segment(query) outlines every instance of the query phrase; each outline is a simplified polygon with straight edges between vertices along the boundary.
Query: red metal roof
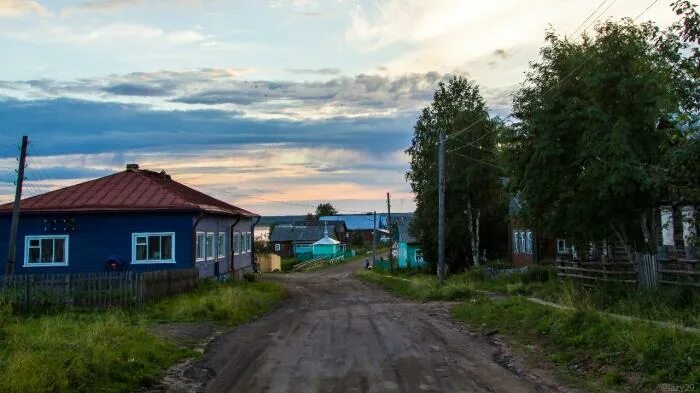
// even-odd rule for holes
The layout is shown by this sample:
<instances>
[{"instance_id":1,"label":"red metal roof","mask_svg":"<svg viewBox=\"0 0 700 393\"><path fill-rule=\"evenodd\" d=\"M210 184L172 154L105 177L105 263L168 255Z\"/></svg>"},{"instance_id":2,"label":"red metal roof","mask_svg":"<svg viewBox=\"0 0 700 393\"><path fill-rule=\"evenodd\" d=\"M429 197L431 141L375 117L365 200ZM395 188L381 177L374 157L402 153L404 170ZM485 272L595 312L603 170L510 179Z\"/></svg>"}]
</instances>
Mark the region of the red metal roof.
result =
<instances>
[{"instance_id":1,"label":"red metal roof","mask_svg":"<svg viewBox=\"0 0 700 393\"><path fill-rule=\"evenodd\" d=\"M20 207L22 212L92 212L115 211L141 211L164 210L201 211L231 215L258 216L255 214L212 197L173 180L165 173L139 169L129 169L118 173L21 200ZM13 203L0 205L0 213L12 212Z\"/></svg>"}]
</instances>

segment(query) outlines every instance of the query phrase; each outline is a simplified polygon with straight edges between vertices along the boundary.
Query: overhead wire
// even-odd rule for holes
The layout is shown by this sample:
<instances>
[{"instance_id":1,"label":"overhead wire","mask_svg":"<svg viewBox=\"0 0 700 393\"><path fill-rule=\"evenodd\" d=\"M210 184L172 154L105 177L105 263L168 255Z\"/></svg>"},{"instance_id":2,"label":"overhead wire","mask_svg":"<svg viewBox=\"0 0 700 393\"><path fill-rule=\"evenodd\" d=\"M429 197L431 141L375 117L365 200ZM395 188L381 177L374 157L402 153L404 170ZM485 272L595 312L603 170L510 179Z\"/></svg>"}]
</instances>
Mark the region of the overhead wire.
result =
<instances>
[{"instance_id":1,"label":"overhead wire","mask_svg":"<svg viewBox=\"0 0 700 393\"><path fill-rule=\"evenodd\" d=\"M558 85L570 77L588 63L591 57L589 54L586 58L563 77L556 82L548 89L542 95L547 95ZM456 132L446 136L445 141L450 140L468 131L480 123L484 121L484 119L479 119L468 126ZM472 145L476 142L498 131L498 127L480 136L474 140L461 147L451 149L451 152L453 152L467 146ZM612 0L604 10L600 12L597 16L591 23L592 24L596 23L600 18L617 0ZM657 0L653 0L644 10L633 19L635 21L642 17L649 9L659 1ZM515 92L514 89L511 93Z\"/></svg>"}]
</instances>

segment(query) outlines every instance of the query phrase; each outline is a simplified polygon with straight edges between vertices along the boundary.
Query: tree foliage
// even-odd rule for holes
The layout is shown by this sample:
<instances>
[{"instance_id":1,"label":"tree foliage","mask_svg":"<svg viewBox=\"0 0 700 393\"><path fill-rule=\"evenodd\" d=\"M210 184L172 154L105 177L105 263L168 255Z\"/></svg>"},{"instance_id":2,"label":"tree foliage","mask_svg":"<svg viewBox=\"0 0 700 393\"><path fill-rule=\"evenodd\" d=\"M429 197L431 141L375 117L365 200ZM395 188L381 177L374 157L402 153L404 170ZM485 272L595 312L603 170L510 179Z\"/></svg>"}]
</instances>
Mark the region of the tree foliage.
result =
<instances>
[{"instance_id":1,"label":"tree foliage","mask_svg":"<svg viewBox=\"0 0 700 393\"><path fill-rule=\"evenodd\" d=\"M443 127L448 137L446 163L446 260L451 271L457 271L464 268L468 260L472 260L486 248L490 250L502 250L504 236L482 237L481 246L472 251L472 239L469 228L474 229L478 210L480 222L488 221L493 225L489 229L499 226L497 231L505 231L505 203L500 182L501 170L495 165L496 142L500 121L490 118L487 109L476 85L463 77L455 77L446 83L440 83L435 93L432 104L424 108L415 126L411 147L406 150L410 158L410 170L406 176L416 197L416 212L411 230L420 239L426 259L434 264L437 260L437 222L438 170L437 162L438 130ZM468 214L468 206L472 206L472 215ZM474 237L481 233L482 229L476 231Z\"/></svg>"},{"instance_id":2,"label":"tree foliage","mask_svg":"<svg viewBox=\"0 0 700 393\"><path fill-rule=\"evenodd\" d=\"M698 125L698 52L690 40L698 41L697 16L680 1L676 3L677 13L685 15L684 21L663 32L651 22L638 24L629 19L597 25L593 36L584 35L581 41L573 41L549 31L539 60L532 63L524 84L514 97L515 126L503 142L507 149L512 189L520 193L526 203L528 217L534 225L554 235L566 237L580 242L615 237L632 248L653 250L656 246L653 210L662 200L672 199L697 187L698 152L696 132ZM679 181L684 187L673 187L674 180Z\"/></svg>"},{"instance_id":3,"label":"tree foliage","mask_svg":"<svg viewBox=\"0 0 700 393\"><path fill-rule=\"evenodd\" d=\"M330 216L335 215L338 213L331 203L322 203L317 206L315 214L317 219L318 218L322 216Z\"/></svg>"}]
</instances>

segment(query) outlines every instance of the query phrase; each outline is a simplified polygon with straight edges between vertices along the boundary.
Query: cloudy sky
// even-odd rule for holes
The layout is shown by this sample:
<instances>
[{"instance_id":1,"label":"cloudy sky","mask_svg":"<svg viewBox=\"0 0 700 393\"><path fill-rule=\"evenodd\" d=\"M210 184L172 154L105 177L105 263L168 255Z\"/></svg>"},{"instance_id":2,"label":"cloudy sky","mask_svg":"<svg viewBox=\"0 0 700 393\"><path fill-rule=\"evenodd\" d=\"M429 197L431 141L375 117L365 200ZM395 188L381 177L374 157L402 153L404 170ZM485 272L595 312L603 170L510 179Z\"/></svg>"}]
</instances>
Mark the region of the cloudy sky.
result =
<instances>
[{"instance_id":1,"label":"cloudy sky","mask_svg":"<svg viewBox=\"0 0 700 393\"><path fill-rule=\"evenodd\" d=\"M674 17L666 1L638 0L475 0L351 1L275 0L271 1L213 0L0 0L0 202L11 201L17 146L23 133L31 137L25 194L32 195L118 171L131 161L149 169L166 170L177 180L235 204L263 214L305 213L319 202L331 201L344 212L384 210L385 192L392 192L394 211L410 211L414 206L404 175L408 166L404 151L410 143L412 127L421 108L429 103L437 83L456 73L477 80L493 114L508 115L511 91L522 80L529 61L535 59L548 26L572 37L596 18L577 29L596 8L601 19L637 16L653 4L642 16L666 26Z\"/></svg>"}]
</instances>

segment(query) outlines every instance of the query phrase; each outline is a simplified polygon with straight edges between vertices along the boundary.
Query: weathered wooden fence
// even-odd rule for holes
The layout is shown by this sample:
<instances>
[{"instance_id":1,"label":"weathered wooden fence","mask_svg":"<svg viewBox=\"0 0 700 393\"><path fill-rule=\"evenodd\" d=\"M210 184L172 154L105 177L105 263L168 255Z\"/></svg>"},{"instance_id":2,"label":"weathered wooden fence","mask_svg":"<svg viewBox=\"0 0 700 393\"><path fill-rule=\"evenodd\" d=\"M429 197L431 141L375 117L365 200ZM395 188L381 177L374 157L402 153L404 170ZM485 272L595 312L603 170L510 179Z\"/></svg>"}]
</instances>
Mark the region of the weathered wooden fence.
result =
<instances>
[{"instance_id":1,"label":"weathered wooden fence","mask_svg":"<svg viewBox=\"0 0 700 393\"><path fill-rule=\"evenodd\" d=\"M677 259L659 259L657 272L658 282L662 284L688 286L700 288L700 259L691 259L679 258Z\"/></svg>"},{"instance_id":2,"label":"weathered wooden fence","mask_svg":"<svg viewBox=\"0 0 700 393\"><path fill-rule=\"evenodd\" d=\"M662 259L650 254L637 254L634 261L630 261L626 255L619 247L609 246L596 246L587 251L584 255L574 255L570 254L560 255L556 258L557 273L559 277L579 281L586 285L591 286L598 282L610 282L626 284L637 284L644 288L654 288L660 285L676 285L696 287L700 287L700 260L678 258Z\"/></svg>"},{"instance_id":3,"label":"weathered wooden fence","mask_svg":"<svg viewBox=\"0 0 700 393\"><path fill-rule=\"evenodd\" d=\"M190 291L194 288L198 272L194 269L184 269L182 270L167 270L144 272L131 272L133 271L65 274L22 274L0 277L0 304L10 304L21 309L27 309L48 306L61 306L94 307L100 308L137 306L179 293Z\"/></svg>"}]
</instances>

